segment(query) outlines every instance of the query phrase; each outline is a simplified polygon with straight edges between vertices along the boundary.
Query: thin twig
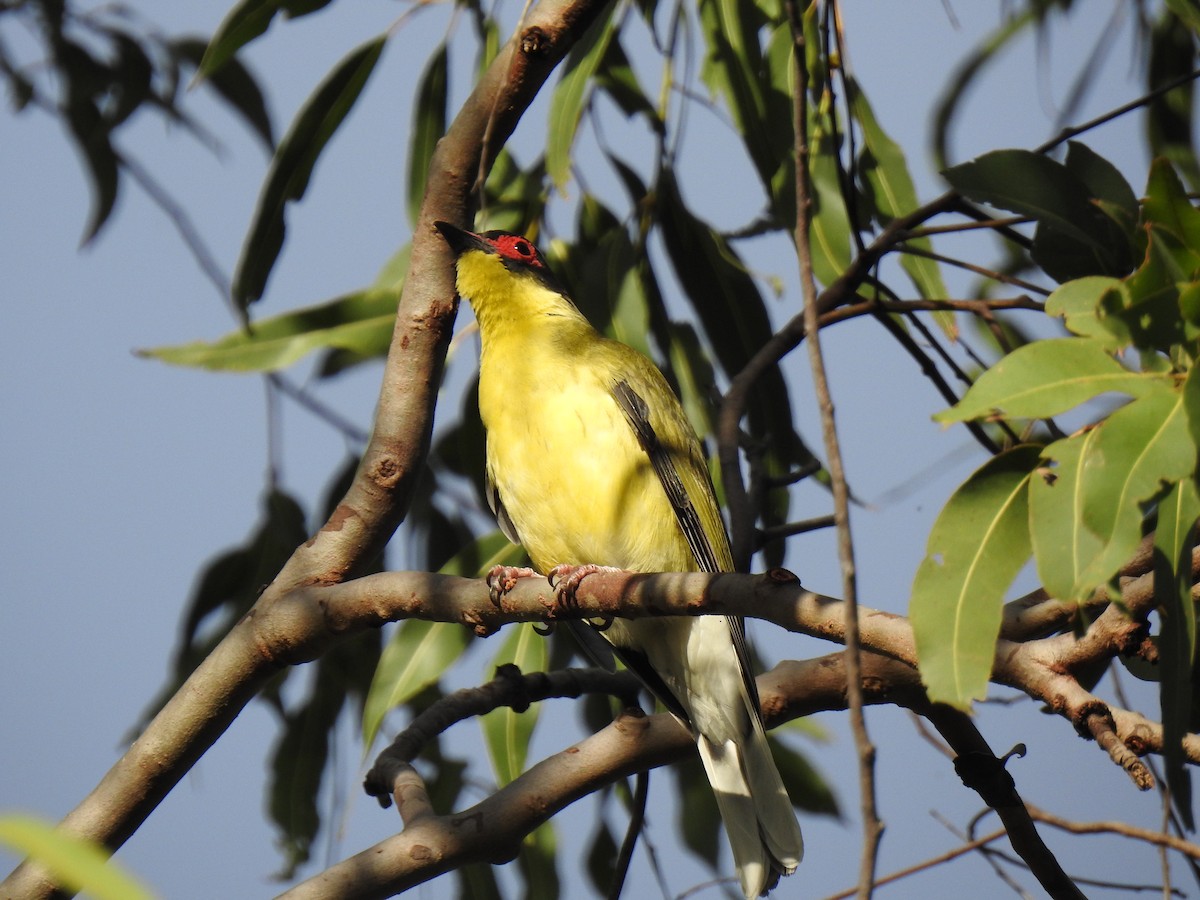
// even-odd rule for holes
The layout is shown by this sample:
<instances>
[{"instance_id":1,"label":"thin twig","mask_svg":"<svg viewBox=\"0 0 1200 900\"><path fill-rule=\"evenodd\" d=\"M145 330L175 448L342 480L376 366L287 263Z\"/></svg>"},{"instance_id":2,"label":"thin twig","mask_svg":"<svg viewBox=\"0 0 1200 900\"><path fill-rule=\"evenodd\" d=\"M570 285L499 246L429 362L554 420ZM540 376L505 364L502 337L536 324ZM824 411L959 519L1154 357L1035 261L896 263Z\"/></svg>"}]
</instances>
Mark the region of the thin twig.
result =
<instances>
[{"instance_id":1,"label":"thin twig","mask_svg":"<svg viewBox=\"0 0 1200 900\"><path fill-rule=\"evenodd\" d=\"M1169 82L1150 92L1132 101L1080 125L1063 129L1058 135L1036 148L1033 152L1044 154L1072 138L1124 115L1183 85L1200 77L1200 70L1195 70Z\"/></svg>"},{"instance_id":2,"label":"thin twig","mask_svg":"<svg viewBox=\"0 0 1200 900\"><path fill-rule=\"evenodd\" d=\"M1005 832L1003 828L992 833L971 841L937 856L881 877L875 882L877 886L882 886L949 862L961 856L974 851L1005 836ZM825 900L843 900L854 895L857 889L853 888L826 897Z\"/></svg>"},{"instance_id":3,"label":"thin twig","mask_svg":"<svg viewBox=\"0 0 1200 900\"><path fill-rule=\"evenodd\" d=\"M846 668L850 719L859 761L860 801L863 835L857 895L865 900L871 896L875 881L878 854L883 825L878 816L875 792L874 763L876 752L867 732L864 716L855 564L849 518L849 496L818 329L817 290L812 266L809 227L811 201L807 123L808 76L806 46L800 11L795 0L786 0L794 46L795 71L794 100L796 215L795 244L799 259L805 323L812 376L820 410L827 465L831 479L845 602Z\"/></svg>"},{"instance_id":4,"label":"thin twig","mask_svg":"<svg viewBox=\"0 0 1200 900\"><path fill-rule=\"evenodd\" d=\"M635 779L635 788L632 799L630 820L614 867L614 874L608 895L609 900L619 900L630 866L634 850L645 823L645 814L649 789L650 775L648 771L637 772Z\"/></svg>"}]
</instances>

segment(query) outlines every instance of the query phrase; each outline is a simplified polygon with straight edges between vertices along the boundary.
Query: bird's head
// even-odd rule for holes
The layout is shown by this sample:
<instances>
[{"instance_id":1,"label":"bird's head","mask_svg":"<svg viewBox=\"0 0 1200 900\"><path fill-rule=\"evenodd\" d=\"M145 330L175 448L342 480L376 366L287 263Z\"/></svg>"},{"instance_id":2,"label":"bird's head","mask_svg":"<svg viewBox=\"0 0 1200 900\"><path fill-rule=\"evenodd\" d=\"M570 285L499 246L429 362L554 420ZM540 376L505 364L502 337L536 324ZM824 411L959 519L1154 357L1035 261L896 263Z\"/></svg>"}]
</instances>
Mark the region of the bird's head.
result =
<instances>
[{"instance_id":1,"label":"bird's head","mask_svg":"<svg viewBox=\"0 0 1200 900\"><path fill-rule=\"evenodd\" d=\"M457 286L459 294L471 303L478 317L486 317L503 309L512 314L531 312L569 302L562 286L537 248L522 235L500 231L490 231L479 234L467 231L443 221L436 221L435 226L456 256Z\"/></svg>"}]
</instances>

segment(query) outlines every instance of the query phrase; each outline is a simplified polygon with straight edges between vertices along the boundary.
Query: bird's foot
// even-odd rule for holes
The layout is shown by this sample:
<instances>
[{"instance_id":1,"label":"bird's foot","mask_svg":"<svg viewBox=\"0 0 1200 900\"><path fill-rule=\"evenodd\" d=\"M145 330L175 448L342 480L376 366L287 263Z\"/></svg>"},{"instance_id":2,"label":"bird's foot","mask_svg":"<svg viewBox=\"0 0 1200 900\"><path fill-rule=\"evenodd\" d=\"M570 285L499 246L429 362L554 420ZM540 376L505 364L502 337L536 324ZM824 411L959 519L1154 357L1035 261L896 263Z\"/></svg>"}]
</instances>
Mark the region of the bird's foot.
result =
<instances>
[{"instance_id":1,"label":"bird's foot","mask_svg":"<svg viewBox=\"0 0 1200 900\"><path fill-rule=\"evenodd\" d=\"M515 587L519 579L538 575L532 568L497 565L490 570L486 578L492 603L499 606L502 598Z\"/></svg>"},{"instance_id":2,"label":"bird's foot","mask_svg":"<svg viewBox=\"0 0 1200 900\"><path fill-rule=\"evenodd\" d=\"M574 605L576 592L583 579L591 574L603 572L620 572L624 570L616 567L588 564L582 565L562 564L551 569L547 576L550 584L553 589L556 603L566 608Z\"/></svg>"}]
</instances>

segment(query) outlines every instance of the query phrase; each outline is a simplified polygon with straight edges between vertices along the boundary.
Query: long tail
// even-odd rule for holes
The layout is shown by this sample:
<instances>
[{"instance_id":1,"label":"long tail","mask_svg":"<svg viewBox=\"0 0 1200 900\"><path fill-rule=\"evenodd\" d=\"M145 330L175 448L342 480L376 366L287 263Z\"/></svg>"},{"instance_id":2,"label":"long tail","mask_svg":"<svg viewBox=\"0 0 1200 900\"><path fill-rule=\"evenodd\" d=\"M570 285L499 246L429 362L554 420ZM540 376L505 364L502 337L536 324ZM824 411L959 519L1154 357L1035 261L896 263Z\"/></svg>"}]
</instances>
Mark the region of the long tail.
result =
<instances>
[{"instance_id":1,"label":"long tail","mask_svg":"<svg viewBox=\"0 0 1200 900\"><path fill-rule=\"evenodd\" d=\"M793 808L774 761L762 727L756 718L747 736L741 741L714 742L702 735L697 735L697 744L729 838L742 889L747 900L753 900L774 887L782 875L792 874L803 856L803 839Z\"/></svg>"}]
</instances>

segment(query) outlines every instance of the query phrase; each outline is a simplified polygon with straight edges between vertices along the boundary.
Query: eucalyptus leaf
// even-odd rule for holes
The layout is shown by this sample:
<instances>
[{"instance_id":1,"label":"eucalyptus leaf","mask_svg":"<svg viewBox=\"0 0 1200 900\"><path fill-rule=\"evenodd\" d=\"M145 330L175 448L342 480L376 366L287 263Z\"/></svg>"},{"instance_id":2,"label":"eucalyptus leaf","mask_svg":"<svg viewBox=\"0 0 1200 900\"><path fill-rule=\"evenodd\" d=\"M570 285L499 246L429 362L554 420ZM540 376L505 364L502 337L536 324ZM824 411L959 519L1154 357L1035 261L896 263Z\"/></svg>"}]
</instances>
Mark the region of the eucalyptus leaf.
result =
<instances>
[{"instance_id":1,"label":"eucalyptus leaf","mask_svg":"<svg viewBox=\"0 0 1200 900\"><path fill-rule=\"evenodd\" d=\"M415 99L408 162L408 179L407 206L410 224L416 226L424 197L426 181L430 163L437 143L445 133L447 123L448 61L448 46L443 42L430 58L419 82Z\"/></svg>"},{"instance_id":2,"label":"eucalyptus leaf","mask_svg":"<svg viewBox=\"0 0 1200 900\"><path fill-rule=\"evenodd\" d=\"M1142 509L1178 480L1192 477L1196 467L1196 447L1189 433L1183 392L1163 386L1114 412L1098 428L1100 433L1087 446L1080 463L1081 473L1082 513L1084 524L1099 537L1104 547L1080 577L1076 590L1077 596L1111 579L1136 548L1142 536Z\"/></svg>"},{"instance_id":3,"label":"eucalyptus leaf","mask_svg":"<svg viewBox=\"0 0 1200 900\"><path fill-rule=\"evenodd\" d=\"M322 349L341 349L364 357L385 355L390 343L400 291L375 289L345 295L327 303L283 314L253 323L251 331L237 330L215 341L198 341L180 345L139 350L138 355L177 365L232 372L274 372L290 366L311 352Z\"/></svg>"},{"instance_id":4,"label":"eucalyptus leaf","mask_svg":"<svg viewBox=\"0 0 1200 900\"><path fill-rule=\"evenodd\" d=\"M536 702L526 710L518 712L509 707L502 707L482 715L479 720L498 784L503 787L519 776L524 770L531 738L540 714L541 702ZM547 642L530 623L509 626L504 642L489 665L492 672L504 665L515 665L522 674L545 671L548 655Z\"/></svg>"},{"instance_id":5,"label":"eucalyptus leaf","mask_svg":"<svg viewBox=\"0 0 1200 900\"><path fill-rule=\"evenodd\" d=\"M321 9L332 0L243 0L230 9L212 37L197 71L197 79L207 78L227 64L228 60L243 47L265 32L276 15L282 13L293 19Z\"/></svg>"},{"instance_id":6,"label":"eucalyptus leaf","mask_svg":"<svg viewBox=\"0 0 1200 900\"><path fill-rule=\"evenodd\" d=\"M354 105L381 55L388 36L383 35L363 43L341 60L304 104L277 149L261 191L251 226L243 246L233 283L233 297L238 306L244 308L261 297L271 270L282 248L285 234L285 206L303 197L318 157Z\"/></svg>"},{"instance_id":7,"label":"eucalyptus leaf","mask_svg":"<svg viewBox=\"0 0 1200 900\"><path fill-rule=\"evenodd\" d=\"M570 174L571 152L595 76L603 61L616 30L617 18L610 15L599 17L572 48L565 62L562 76L553 94L549 117L546 147L546 169L559 191L564 190Z\"/></svg>"},{"instance_id":8,"label":"eucalyptus leaf","mask_svg":"<svg viewBox=\"0 0 1200 900\"><path fill-rule=\"evenodd\" d=\"M1187 829L1195 830L1188 759L1182 743L1190 728L1194 696L1193 678L1196 650L1196 615L1192 595L1192 559L1197 519L1200 515L1200 501L1194 480L1189 478L1178 482L1159 504L1154 557L1155 595L1161 618L1160 638L1158 644L1161 672L1160 691L1163 731L1163 753L1169 790L1176 809Z\"/></svg>"},{"instance_id":9,"label":"eucalyptus leaf","mask_svg":"<svg viewBox=\"0 0 1200 900\"><path fill-rule=\"evenodd\" d=\"M1083 338L1062 338L1037 341L1018 348L987 370L956 405L935 415L936 422L948 423L998 415L1015 418L1040 418L1051 417L1107 392L1118 392L1140 397L1163 386L1162 376L1131 371L1111 356L1102 342Z\"/></svg>"},{"instance_id":10,"label":"eucalyptus leaf","mask_svg":"<svg viewBox=\"0 0 1200 900\"><path fill-rule=\"evenodd\" d=\"M1099 432L1095 428L1051 444L1043 452L1047 464L1039 468L1031 479L1029 493L1030 512L1029 525L1039 579L1049 595L1062 600L1084 601L1088 596L1076 593L1082 574L1101 551L1103 542L1083 524L1080 459Z\"/></svg>"},{"instance_id":11,"label":"eucalyptus leaf","mask_svg":"<svg viewBox=\"0 0 1200 900\"><path fill-rule=\"evenodd\" d=\"M152 900L150 891L126 871L120 863L111 859L111 851L93 842L67 833L45 821L23 814L10 813L0 816L0 845L9 848L17 858L27 857L52 873L59 884L73 892L82 892L94 900Z\"/></svg>"},{"instance_id":12,"label":"eucalyptus leaf","mask_svg":"<svg viewBox=\"0 0 1200 900\"><path fill-rule=\"evenodd\" d=\"M1042 452L1038 446L1021 445L990 460L956 490L936 520L928 540L927 553L916 574L909 609L922 679L931 700L967 710L973 700L985 698L992 666L1005 592L1030 556L1031 544L1028 520L1028 487Z\"/></svg>"}]
</instances>

